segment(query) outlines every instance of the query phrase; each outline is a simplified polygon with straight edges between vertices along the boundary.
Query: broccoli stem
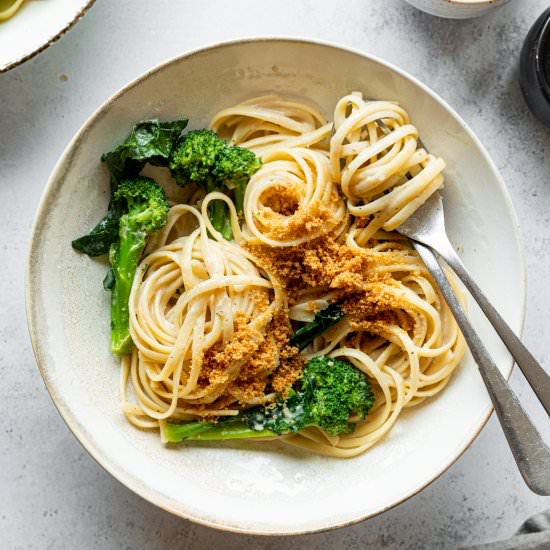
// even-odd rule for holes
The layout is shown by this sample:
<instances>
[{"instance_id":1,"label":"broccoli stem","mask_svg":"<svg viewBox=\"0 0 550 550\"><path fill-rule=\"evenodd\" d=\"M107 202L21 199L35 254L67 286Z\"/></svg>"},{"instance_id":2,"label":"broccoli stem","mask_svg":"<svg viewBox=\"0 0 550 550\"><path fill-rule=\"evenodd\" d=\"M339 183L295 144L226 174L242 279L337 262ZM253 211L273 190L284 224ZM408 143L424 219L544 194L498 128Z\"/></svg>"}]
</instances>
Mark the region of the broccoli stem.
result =
<instances>
[{"instance_id":1,"label":"broccoli stem","mask_svg":"<svg viewBox=\"0 0 550 550\"><path fill-rule=\"evenodd\" d=\"M242 216L244 207L244 198L246 187L246 182L240 182L236 184L234 191L236 209L239 215Z\"/></svg>"},{"instance_id":2,"label":"broccoli stem","mask_svg":"<svg viewBox=\"0 0 550 550\"><path fill-rule=\"evenodd\" d=\"M222 200L215 200L211 205L209 214L213 226L217 231L221 233L225 240L233 240L233 235L227 205Z\"/></svg>"},{"instance_id":3,"label":"broccoli stem","mask_svg":"<svg viewBox=\"0 0 550 550\"><path fill-rule=\"evenodd\" d=\"M188 422L180 424L172 423L164 423L163 432L164 437L167 442L176 443L188 439L212 428L216 424L209 422Z\"/></svg>"},{"instance_id":4,"label":"broccoli stem","mask_svg":"<svg viewBox=\"0 0 550 550\"><path fill-rule=\"evenodd\" d=\"M210 220L215 230L223 234L223 231L225 226L226 212L226 208L223 208L227 205L222 201L217 201L211 202L210 211Z\"/></svg>"},{"instance_id":5,"label":"broccoli stem","mask_svg":"<svg viewBox=\"0 0 550 550\"><path fill-rule=\"evenodd\" d=\"M233 240L233 235L228 208L226 204L223 200L215 200L210 203L209 208L209 218L214 228L222 235L225 240ZM210 179L207 185L207 192L218 191L221 189Z\"/></svg>"},{"instance_id":6,"label":"broccoli stem","mask_svg":"<svg viewBox=\"0 0 550 550\"><path fill-rule=\"evenodd\" d=\"M233 240L234 238L233 232L231 224L231 219L229 215L229 213L227 213L226 217L224 221L224 225L222 230L221 232L225 240ZM226 211L228 212L227 207L226 206Z\"/></svg>"},{"instance_id":7,"label":"broccoli stem","mask_svg":"<svg viewBox=\"0 0 550 550\"><path fill-rule=\"evenodd\" d=\"M129 297L134 277L145 243L146 232L129 228L128 215L124 215L120 218L119 243L111 248L110 258L115 280L115 285L112 292L111 311L111 350L115 355L120 356L130 353L132 348L132 341L129 330Z\"/></svg>"},{"instance_id":8,"label":"broccoli stem","mask_svg":"<svg viewBox=\"0 0 550 550\"><path fill-rule=\"evenodd\" d=\"M166 441L172 443L177 443L184 440L199 441L215 441L241 439L253 439L271 437L276 437L277 434L269 430L254 430L238 419L232 419L223 421L218 423L204 422L189 422L181 424L169 423L164 423L163 433Z\"/></svg>"},{"instance_id":9,"label":"broccoli stem","mask_svg":"<svg viewBox=\"0 0 550 550\"><path fill-rule=\"evenodd\" d=\"M214 228L222 235L225 240L233 240L234 236L232 231L231 222L227 206L222 200L215 200L209 206L209 218Z\"/></svg>"}]
</instances>

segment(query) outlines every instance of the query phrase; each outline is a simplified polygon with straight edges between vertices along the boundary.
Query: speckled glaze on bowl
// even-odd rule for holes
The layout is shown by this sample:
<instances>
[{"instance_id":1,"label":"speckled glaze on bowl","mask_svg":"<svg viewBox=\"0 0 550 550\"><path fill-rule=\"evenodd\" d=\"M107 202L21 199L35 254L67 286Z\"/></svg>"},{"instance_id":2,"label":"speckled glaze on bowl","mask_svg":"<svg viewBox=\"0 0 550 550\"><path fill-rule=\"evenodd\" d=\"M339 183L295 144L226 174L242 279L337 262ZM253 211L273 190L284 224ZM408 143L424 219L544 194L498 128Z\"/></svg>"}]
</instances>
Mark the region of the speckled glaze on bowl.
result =
<instances>
[{"instance_id":1,"label":"speckled glaze on bowl","mask_svg":"<svg viewBox=\"0 0 550 550\"><path fill-rule=\"evenodd\" d=\"M38 210L30 248L27 281L27 310L30 333L39 368L54 402L73 433L96 460L126 486L166 510L202 524L235 532L276 535L312 532L348 525L387 510L421 490L449 467L471 443L488 418L492 407L473 360L468 356L448 387L434 400L402 416L387 438L365 455L346 461L319 457L273 443L163 447L156 434L138 431L127 423L120 410L118 395L119 366L109 352L109 295L101 289L106 264L73 252L70 240L90 229L105 211L109 192L108 176L98 157L124 139L134 122L149 117L168 119L189 115L192 128L204 126L218 109L266 91L311 97L329 117L336 98L357 88L371 97L398 100L409 111L428 148L447 160L445 199L450 234L469 269L512 327L519 332L523 318L525 285L523 260L516 216L503 183L481 144L458 116L426 86L391 65L367 55L330 44L294 39L249 39L216 45L175 58L138 78L101 106L87 121L68 146L51 175ZM477 309L471 308L472 320L506 377L513 363Z\"/></svg>"},{"instance_id":2,"label":"speckled glaze on bowl","mask_svg":"<svg viewBox=\"0 0 550 550\"><path fill-rule=\"evenodd\" d=\"M27 1L13 17L7 21L0 23L0 73L5 72L17 66L30 59L54 43L74 26L88 11L96 0L48 0L36 2Z\"/></svg>"}]
</instances>

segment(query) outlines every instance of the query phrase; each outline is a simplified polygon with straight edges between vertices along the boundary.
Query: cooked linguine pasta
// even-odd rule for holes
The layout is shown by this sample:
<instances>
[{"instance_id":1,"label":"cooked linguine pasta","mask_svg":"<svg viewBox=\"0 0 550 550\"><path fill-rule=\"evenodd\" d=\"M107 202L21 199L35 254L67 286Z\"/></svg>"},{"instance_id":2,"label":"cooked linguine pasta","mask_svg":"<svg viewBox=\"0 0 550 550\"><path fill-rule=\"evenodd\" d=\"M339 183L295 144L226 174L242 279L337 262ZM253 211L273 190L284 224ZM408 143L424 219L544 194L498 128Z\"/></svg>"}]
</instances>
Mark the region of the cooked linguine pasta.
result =
<instances>
[{"instance_id":1,"label":"cooked linguine pasta","mask_svg":"<svg viewBox=\"0 0 550 550\"><path fill-rule=\"evenodd\" d=\"M247 184L241 217L229 196L217 191L206 194L189 187L187 204L172 204L165 227L150 240L133 282L129 304L130 330L134 351L122 359L121 391L124 411L130 422L141 428L160 429L164 423L231 417L252 406L271 403L298 379L306 361L320 354L347 361L365 374L374 392L375 404L366 417L358 421L353 432L334 437L313 426L294 434L279 436L282 442L336 458L359 455L382 439L391 429L403 411L435 396L446 386L465 351L464 340L425 266L407 242L392 232L443 184L444 161L427 153L418 145L418 132L401 106L387 101L368 101L358 92L338 99L331 123L311 105L273 95L256 98L222 110L213 117L210 127L224 139L253 151L264 163ZM290 343L291 334L331 304L338 304L344 316L300 351ZM227 203L234 240L226 241L209 220L208 208L215 200Z\"/></svg>"}]
</instances>

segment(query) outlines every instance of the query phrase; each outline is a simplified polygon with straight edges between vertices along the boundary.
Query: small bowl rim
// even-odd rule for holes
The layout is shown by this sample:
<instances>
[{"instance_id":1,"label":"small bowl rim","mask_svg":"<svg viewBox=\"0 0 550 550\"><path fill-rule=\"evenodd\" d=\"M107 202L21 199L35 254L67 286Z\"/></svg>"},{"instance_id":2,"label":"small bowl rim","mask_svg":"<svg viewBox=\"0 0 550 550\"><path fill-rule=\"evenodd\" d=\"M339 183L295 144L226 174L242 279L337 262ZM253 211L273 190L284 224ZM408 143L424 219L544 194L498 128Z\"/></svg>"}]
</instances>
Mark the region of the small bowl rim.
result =
<instances>
[{"instance_id":1,"label":"small bowl rim","mask_svg":"<svg viewBox=\"0 0 550 550\"><path fill-rule=\"evenodd\" d=\"M94 4L96 0L88 0L87 2L65 26L52 36L43 44L37 48L19 58L0 66L0 74L7 72L14 68L19 66L36 56L53 44L69 31L84 17Z\"/></svg>"}]
</instances>

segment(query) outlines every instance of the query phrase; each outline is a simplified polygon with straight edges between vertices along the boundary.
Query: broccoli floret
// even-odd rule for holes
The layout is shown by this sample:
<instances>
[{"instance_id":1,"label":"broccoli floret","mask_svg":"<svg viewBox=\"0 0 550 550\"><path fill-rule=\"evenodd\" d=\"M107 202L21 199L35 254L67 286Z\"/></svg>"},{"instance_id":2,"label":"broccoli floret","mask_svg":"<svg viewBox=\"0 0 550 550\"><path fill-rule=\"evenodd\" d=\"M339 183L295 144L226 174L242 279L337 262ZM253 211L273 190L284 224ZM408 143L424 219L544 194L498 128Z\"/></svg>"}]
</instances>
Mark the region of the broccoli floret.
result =
<instances>
[{"instance_id":1,"label":"broccoli floret","mask_svg":"<svg viewBox=\"0 0 550 550\"><path fill-rule=\"evenodd\" d=\"M234 189L235 205L239 214L242 214L246 186L251 177L261 166L261 161L251 150L238 146L226 146L220 153L213 171L214 176L218 182L223 182L225 187Z\"/></svg>"},{"instance_id":2,"label":"broccoli floret","mask_svg":"<svg viewBox=\"0 0 550 550\"><path fill-rule=\"evenodd\" d=\"M319 355L308 362L298 381L298 390L291 390L286 400L278 403L274 406L259 407L243 412L243 419L253 429L268 429L278 434L293 433L311 425L319 427L332 436L353 432L354 426L349 420L352 415L363 419L374 404L374 395L364 374L347 362Z\"/></svg>"},{"instance_id":3,"label":"broccoli floret","mask_svg":"<svg viewBox=\"0 0 550 550\"><path fill-rule=\"evenodd\" d=\"M184 186L188 181L192 181L208 192L215 183L214 181L213 174L217 159L221 152L227 145L216 133L211 130L204 129L192 131L186 134L174 151L170 159L169 168L176 181L180 186Z\"/></svg>"},{"instance_id":4,"label":"broccoli floret","mask_svg":"<svg viewBox=\"0 0 550 550\"><path fill-rule=\"evenodd\" d=\"M119 183L125 179L136 177L147 163L157 166L167 166L172 152L182 135L187 123L187 119L168 122L161 122L156 119L139 122L135 125L127 139L112 151L104 154L101 158L108 168L111 174L111 193L114 194ZM102 255L109 252L111 244L118 240L119 220L123 212L111 198L107 213L101 221L87 234L72 241L72 245L75 249L92 257Z\"/></svg>"},{"instance_id":5,"label":"broccoli floret","mask_svg":"<svg viewBox=\"0 0 550 550\"><path fill-rule=\"evenodd\" d=\"M322 356L310 360L306 366L294 389L290 390L285 400L280 400L271 405L254 407L243 412L238 417L216 423L206 422L191 422L183 424L166 423L163 428L163 434L167 442L178 442L185 439L194 440L214 440L273 437L279 435L295 433L307 427L316 426L324 430L328 435L335 436L353 432L355 424L349 421L351 417L364 418L373 405L375 397L364 374L347 362Z\"/></svg>"},{"instance_id":6,"label":"broccoli floret","mask_svg":"<svg viewBox=\"0 0 550 550\"><path fill-rule=\"evenodd\" d=\"M354 425L348 421L351 416L365 417L374 404L374 395L368 382L363 373L346 362L329 358L325 356L319 356L310 360L304 370L301 381L307 407L306 425L317 425L330 435L335 436L341 434L354 432Z\"/></svg>"},{"instance_id":7,"label":"broccoli floret","mask_svg":"<svg viewBox=\"0 0 550 550\"><path fill-rule=\"evenodd\" d=\"M188 181L192 181L207 192L220 191L228 194L233 193L238 213L242 212L246 184L253 173L257 171L261 165L261 161L250 150L236 146L230 146L214 132L210 130L203 129L189 132L178 145L175 149L171 157L169 166L172 174L179 185L185 185ZM218 231L229 241L233 238L227 205L222 201L214 201L210 208L209 214L213 227Z\"/></svg>"},{"instance_id":8,"label":"broccoli floret","mask_svg":"<svg viewBox=\"0 0 550 550\"><path fill-rule=\"evenodd\" d=\"M131 352L132 342L129 331L129 317L128 302L135 273L148 236L151 232L162 228L166 223L169 206L163 189L150 178L140 177L135 179L122 181L117 188L113 196L113 201L120 205L124 205L126 213L120 217L119 226L118 241L110 246L109 258L114 276L114 286L112 290L111 321L111 349L114 354L121 356Z\"/></svg>"}]
</instances>

